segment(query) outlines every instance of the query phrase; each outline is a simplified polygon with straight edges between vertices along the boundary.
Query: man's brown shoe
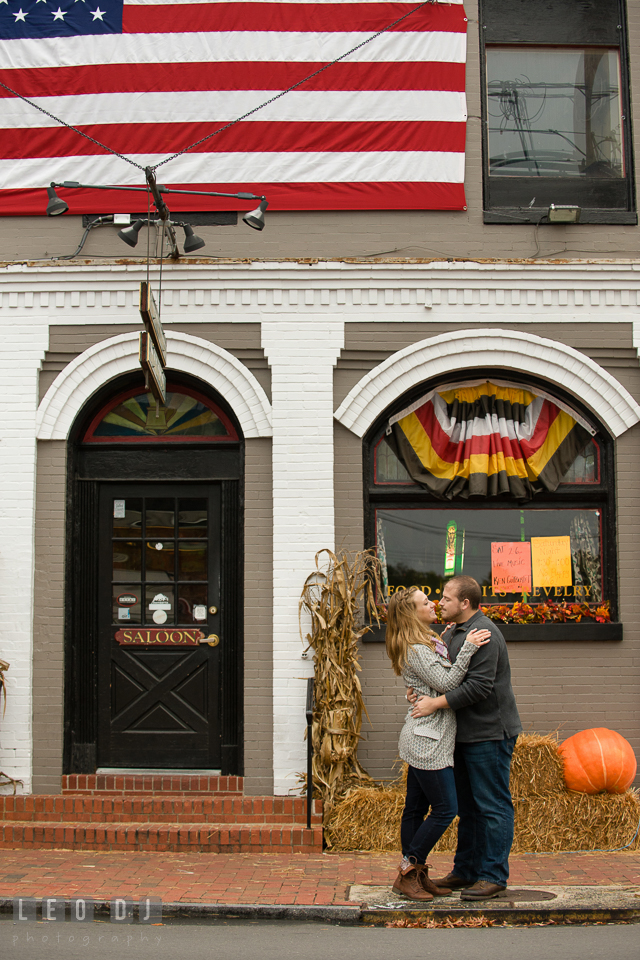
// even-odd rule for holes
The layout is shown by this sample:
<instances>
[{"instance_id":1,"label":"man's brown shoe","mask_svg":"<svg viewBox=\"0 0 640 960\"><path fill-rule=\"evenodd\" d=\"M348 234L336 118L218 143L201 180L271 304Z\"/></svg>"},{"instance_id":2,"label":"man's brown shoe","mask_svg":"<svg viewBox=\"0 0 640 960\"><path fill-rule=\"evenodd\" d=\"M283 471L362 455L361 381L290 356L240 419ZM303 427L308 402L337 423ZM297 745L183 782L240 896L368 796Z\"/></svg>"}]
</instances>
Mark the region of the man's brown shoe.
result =
<instances>
[{"instance_id":1,"label":"man's brown shoe","mask_svg":"<svg viewBox=\"0 0 640 960\"><path fill-rule=\"evenodd\" d=\"M462 900L488 900L496 897L501 893L506 890L506 886L503 886L487 881L480 880L471 886L463 890L460 896Z\"/></svg>"},{"instance_id":2,"label":"man's brown shoe","mask_svg":"<svg viewBox=\"0 0 640 960\"><path fill-rule=\"evenodd\" d=\"M392 887L393 892L399 895L412 900L424 902L431 901L433 898L432 894L425 890L420 880L420 875L419 868L412 862L403 859L399 868L398 876Z\"/></svg>"},{"instance_id":3,"label":"man's brown shoe","mask_svg":"<svg viewBox=\"0 0 640 960\"><path fill-rule=\"evenodd\" d=\"M461 878L451 872L444 878L433 880L433 883L440 888L447 888L451 890L466 888L472 885L473 881Z\"/></svg>"},{"instance_id":4,"label":"man's brown shoe","mask_svg":"<svg viewBox=\"0 0 640 960\"><path fill-rule=\"evenodd\" d=\"M425 863L422 865L417 865L420 881L423 888L434 897L451 896L451 888L440 886L428 877L428 869L429 865Z\"/></svg>"}]
</instances>

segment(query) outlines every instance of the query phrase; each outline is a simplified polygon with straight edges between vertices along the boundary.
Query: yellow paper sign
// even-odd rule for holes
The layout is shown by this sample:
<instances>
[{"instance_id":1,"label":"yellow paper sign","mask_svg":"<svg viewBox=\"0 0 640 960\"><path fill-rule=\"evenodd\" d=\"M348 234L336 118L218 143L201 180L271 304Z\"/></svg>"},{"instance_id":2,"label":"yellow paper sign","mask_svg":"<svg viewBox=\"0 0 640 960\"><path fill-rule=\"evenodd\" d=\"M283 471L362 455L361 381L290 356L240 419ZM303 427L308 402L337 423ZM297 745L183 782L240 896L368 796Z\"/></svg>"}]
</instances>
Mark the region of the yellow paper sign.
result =
<instances>
[{"instance_id":1,"label":"yellow paper sign","mask_svg":"<svg viewBox=\"0 0 640 960\"><path fill-rule=\"evenodd\" d=\"M491 542L492 577L492 587L494 591L504 592L531 593L531 559L530 546L528 542Z\"/></svg>"},{"instance_id":2,"label":"yellow paper sign","mask_svg":"<svg viewBox=\"0 0 640 960\"><path fill-rule=\"evenodd\" d=\"M572 570L570 540L570 536L560 536L556 537L531 537L531 551L533 582L535 588L572 586Z\"/></svg>"}]
</instances>

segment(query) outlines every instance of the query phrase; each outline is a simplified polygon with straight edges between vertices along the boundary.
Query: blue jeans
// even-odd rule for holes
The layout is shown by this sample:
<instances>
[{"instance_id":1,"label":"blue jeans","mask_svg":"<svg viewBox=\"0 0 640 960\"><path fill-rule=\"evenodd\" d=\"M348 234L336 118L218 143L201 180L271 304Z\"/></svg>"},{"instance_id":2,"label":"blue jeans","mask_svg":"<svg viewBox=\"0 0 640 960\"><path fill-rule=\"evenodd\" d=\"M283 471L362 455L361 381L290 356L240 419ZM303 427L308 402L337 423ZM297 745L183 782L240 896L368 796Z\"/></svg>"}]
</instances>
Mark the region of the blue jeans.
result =
<instances>
[{"instance_id":1,"label":"blue jeans","mask_svg":"<svg viewBox=\"0 0 640 960\"><path fill-rule=\"evenodd\" d=\"M423 864L430 852L457 814L457 805L454 773L451 767L438 770L420 770L409 765L408 769L406 798L401 823L401 839L403 856L414 858L417 863Z\"/></svg>"},{"instance_id":2,"label":"blue jeans","mask_svg":"<svg viewBox=\"0 0 640 960\"><path fill-rule=\"evenodd\" d=\"M517 737L502 740L455 744L454 769L460 817L458 832L458 842L453 871L456 876L473 881L484 880L506 887L509 874L508 859L513 840L514 828L514 811L509 786L509 778L512 754Z\"/></svg>"}]
</instances>

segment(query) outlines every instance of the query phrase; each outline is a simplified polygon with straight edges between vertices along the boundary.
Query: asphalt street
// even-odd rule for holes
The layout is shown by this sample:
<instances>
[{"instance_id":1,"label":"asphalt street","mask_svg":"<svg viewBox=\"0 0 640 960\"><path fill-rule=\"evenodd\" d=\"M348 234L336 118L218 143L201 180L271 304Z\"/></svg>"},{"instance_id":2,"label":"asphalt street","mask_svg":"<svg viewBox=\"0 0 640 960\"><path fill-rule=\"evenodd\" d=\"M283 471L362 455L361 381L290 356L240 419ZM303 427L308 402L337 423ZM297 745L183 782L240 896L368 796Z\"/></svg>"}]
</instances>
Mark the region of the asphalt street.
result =
<instances>
[{"instance_id":1,"label":"asphalt street","mask_svg":"<svg viewBox=\"0 0 640 960\"><path fill-rule=\"evenodd\" d=\"M0 956L5 960L79 960L90 957L96 960L119 960L130 957L140 960L237 960L238 956L251 956L264 960L403 960L410 957L456 960L465 957L481 960L588 960L605 956L610 960L638 960L639 925L626 925L420 930L270 921L217 921L206 924L184 923L141 928L138 924L115 927L106 921L88 924L52 923L14 924L8 916L0 921Z\"/></svg>"}]
</instances>

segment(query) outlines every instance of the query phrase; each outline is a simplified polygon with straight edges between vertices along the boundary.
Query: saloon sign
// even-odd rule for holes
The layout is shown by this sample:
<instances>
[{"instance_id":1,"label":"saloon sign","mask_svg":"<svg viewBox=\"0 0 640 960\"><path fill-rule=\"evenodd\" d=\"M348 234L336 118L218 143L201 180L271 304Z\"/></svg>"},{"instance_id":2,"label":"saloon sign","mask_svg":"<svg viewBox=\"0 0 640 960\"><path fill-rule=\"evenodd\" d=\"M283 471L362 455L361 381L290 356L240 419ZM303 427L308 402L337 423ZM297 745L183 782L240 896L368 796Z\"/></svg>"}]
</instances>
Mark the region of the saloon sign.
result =
<instances>
[{"instance_id":1,"label":"saloon sign","mask_svg":"<svg viewBox=\"0 0 640 960\"><path fill-rule=\"evenodd\" d=\"M139 646L155 645L170 646L198 646L205 636L203 632L197 629L131 629L119 629L115 634L115 639L120 645Z\"/></svg>"}]
</instances>

